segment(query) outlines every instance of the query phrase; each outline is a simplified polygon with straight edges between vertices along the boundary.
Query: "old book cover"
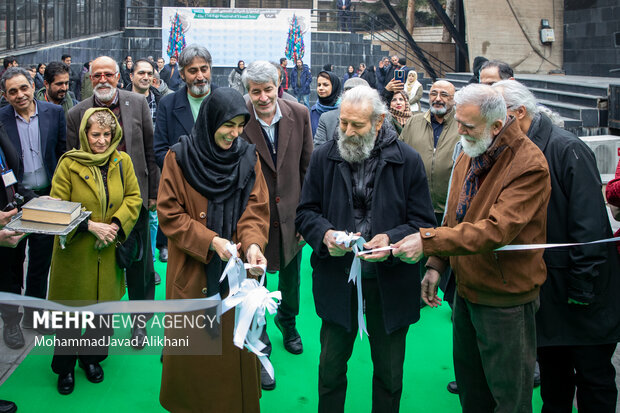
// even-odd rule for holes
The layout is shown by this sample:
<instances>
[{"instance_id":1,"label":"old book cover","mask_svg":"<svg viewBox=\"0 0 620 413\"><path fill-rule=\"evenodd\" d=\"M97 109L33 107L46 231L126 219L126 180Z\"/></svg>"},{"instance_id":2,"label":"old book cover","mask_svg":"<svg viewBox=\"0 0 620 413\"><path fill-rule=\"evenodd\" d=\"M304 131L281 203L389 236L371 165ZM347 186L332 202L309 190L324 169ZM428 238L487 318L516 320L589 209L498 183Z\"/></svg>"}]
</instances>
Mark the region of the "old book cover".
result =
<instances>
[{"instance_id":1,"label":"old book cover","mask_svg":"<svg viewBox=\"0 0 620 413\"><path fill-rule=\"evenodd\" d=\"M80 215L81 203L41 198L35 198L22 206L22 220L46 223L67 225Z\"/></svg>"}]
</instances>

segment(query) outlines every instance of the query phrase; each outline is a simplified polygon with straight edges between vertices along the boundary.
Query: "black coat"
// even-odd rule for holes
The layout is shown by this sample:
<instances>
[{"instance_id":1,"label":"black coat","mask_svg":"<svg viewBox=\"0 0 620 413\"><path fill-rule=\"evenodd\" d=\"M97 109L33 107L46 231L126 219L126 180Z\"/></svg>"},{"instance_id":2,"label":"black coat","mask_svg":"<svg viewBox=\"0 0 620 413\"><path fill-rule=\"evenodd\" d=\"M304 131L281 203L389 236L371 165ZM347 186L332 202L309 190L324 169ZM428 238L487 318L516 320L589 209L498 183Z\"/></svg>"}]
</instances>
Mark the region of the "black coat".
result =
<instances>
[{"instance_id":1,"label":"black coat","mask_svg":"<svg viewBox=\"0 0 620 413\"><path fill-rule=\"evenodd\" d=\"M178 142L181 136L190 134L195 123L187 95L187 86L184 86L175 93L163 97L157 107L156 119L153 145L155 156L155 160L159 168L163 168L164 159L170 147ZM215 90L217 86L211 83L211 91Z\"/></svg>"},{"instance_id":2,"label":"black coat","mask_svg":"<svg viewBox=\"0 0 620 413\"><path fill-rule=\"evenodd\" d=\"M351 320L351 300L356 299L355 287L347 281L353 257L351 252L342 257L331 257L323 243L324 234L328 229L355 231L350 170L348 163L341 158L336 141L331 140L320 147L313 154L305 178L299 205L297 209L296 225L299 232L313 249L311 260L313 271L313 292L317 313L323 320L341 325L350 331L358 326L356 320ZM396 243L407 235L418 232L419 228L436 226L435 219L423 163L417 152L399 140L396 140L381 151L377 165L372 203L371 237L384 232L388 235L391 243ZM388 333L416 322L419 318L420 282L419 275L419 265L406 264L391 256L386 261L377 264L377 278L382 301L385 326ZM396 133L384 124L383 129L390 129L388 133Z\"/></svg>"},{"instance_id":3,"label":"black coat","mask_svg":"<svg viewBox=\"0 0 620 413\"><path fill-rule=\"evenodd\" d=\"M0 147L1 147L5 157L7 167L12 170L16 177L23 175L23 166L18 153L5 130L4 126L0 121ZM15 191L25 198L25 201L28 201L36 196L33 191L26 189L19 180ZM0 180L0 210L4 210L4 209L9 201L6 189L2 180Z\"/></svg>"},{"instance_id":4,"label":"black coat","mask_svg":"<svg viewBox=\"0 0 620 413\"><path fill-rule=\"evenodd\" d=\"M537 316L537 346L578 345L590 345L616 343L620 337L620 267L614 242L580 247L547 249L544 254L548 275L540 294L541 303ZM594 155L587 145L574 135L552 124L548 117L542 114L540 124L527 134L545 155L549 165L552 188L547 220L547 243L568 243L590 241L612 237L612 233L601 189L602 186ZM587 306L568 304L569 297L581 302L590 302Z\"/></svg>"}]
</instances>

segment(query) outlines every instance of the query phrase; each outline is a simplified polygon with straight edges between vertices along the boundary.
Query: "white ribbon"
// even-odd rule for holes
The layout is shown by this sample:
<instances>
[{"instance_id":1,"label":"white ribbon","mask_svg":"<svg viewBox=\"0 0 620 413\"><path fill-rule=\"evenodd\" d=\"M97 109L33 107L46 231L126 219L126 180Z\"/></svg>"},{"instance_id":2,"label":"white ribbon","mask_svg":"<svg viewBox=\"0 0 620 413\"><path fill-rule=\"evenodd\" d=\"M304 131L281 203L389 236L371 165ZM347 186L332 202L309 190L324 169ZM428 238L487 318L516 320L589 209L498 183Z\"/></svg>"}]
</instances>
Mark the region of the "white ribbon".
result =
<instances>
[{"instance_id":1,"label":"white ribbon","mask_svg":"<svg viewBox=\"0 0 620 413\"><path fill-rule=\"evenodd\" d=\"M351 247L355 255L354 256L350 269L348 281L353 283L357 287L358 327L361 340L363 337L362 332L368 334L364 318L363 311L362 281L361 276L361 261L359 256L363 249L363 245L367 242L361 237L346 232L338 231L333 234L336 244L344 245L346 248Z\"/></svg>"},{"instance_id":2,"label":"white ribbon","mask_svg":"<svg viewBox=\"0 0 620 413\"><path fill-rule=\"evenodd\" d=\"M234 336L233 343L239 348L245 347L256 355L263 366L272 379L274 376L274 369L267 355L261 351L267 346L259 339L266 324L266 313L275 314L277 310L279 300L282 300L280 291L270 292L260 283L253 279L246 279L241 282L239 289L235 295L230 295L222 301L222 313L236 307L235 319Z\"/></svg>"},{"instance_id":3,"label":"white ribbon","mask_svg":"<svg viewBox=\"0 0 620 413\"><path fill-rule=\"evenodd\" d=\"M523 250L546 249L564 247L580 246L585 245L604 243L612 242L616 241L620 241L620 237L613 237L615 238L610 238L588 242L580 243L565 243L543 244L534 244L512 245L507 245L503 247L499 248L493 251L516 251Z\"/></svg>"},{"instance_id":4,"label":"white ribbon","mask_svg":"<svg viewBox=\"0 0 620 413\"><path fill-rule=\"evenodd\" d=\"M246 270L258 268L262 270L263 277L267 269L265 264L258 265L244 264L242 260L238 256L236 245L229 242L226 247L227 251L231 254L231 257L227 263L219 281L220 283L224 281L224 279L228 278L229 290L229 295L231 296L236 294L239 289L240 285L246 278Z\"/></svg>"}]
</instances>

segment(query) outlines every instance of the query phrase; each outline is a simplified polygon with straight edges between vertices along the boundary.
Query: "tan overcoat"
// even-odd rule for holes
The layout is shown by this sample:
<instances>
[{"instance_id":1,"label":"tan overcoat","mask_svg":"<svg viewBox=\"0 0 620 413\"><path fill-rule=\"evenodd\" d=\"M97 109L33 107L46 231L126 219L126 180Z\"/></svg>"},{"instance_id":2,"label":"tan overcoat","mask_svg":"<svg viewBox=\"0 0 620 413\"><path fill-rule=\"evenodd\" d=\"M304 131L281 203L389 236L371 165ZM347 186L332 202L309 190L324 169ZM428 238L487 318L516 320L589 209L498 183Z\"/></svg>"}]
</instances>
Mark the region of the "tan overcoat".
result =
<instances>
[{"instance_id":1,"label":"tan overcoat","mask_svg":"<svg viewBox=\"0 0 620 413\"><path fill-rule=\"evenodd\" d=\"M255 355L245 350L241 350L233 345L233 332L234 314L230 311L222 317L222 356L194 356L164 355L160 399L162 406L172 412L259 412L260 384L259 364ZM169 258L166 277L166 299L180 299L203 298L214 294L207 291L204 265L208 263L215 253L208 248L217 234L206 227L208 201L186 181L177 162L175 152L169 151L165 159L158 194L158 209L159 225L169 241ZM263 251L267 242L269 211L269 194L258 159L255 166L256 180L246 208L238 222L233 241L242 243L241 252L246 251L251 244L257 243Z\"/></svg>"}]
</instances>

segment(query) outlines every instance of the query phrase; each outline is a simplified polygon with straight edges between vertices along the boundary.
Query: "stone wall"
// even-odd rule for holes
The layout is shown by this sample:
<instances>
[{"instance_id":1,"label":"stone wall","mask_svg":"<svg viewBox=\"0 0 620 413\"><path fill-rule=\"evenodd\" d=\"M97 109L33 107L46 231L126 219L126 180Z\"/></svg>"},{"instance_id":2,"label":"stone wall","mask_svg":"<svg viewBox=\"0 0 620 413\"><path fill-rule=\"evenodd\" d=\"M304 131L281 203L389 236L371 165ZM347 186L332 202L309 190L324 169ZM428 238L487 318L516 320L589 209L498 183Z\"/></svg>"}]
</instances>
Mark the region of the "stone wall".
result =
<instances>
[{"instance_id":1,"label":"stone wall","mask_svg":"<svg viewBox=\"0 0 620 413\"><path fill-rule=\"evenodd\" d=\"M616 0L565 0L564 29L564 66L566 74L578 75L620 77L620 3ZM619 69L615 72L609 72L614 69Z\"/></svg>"},{"instance_id":2,"label":"stone wall","mask_svg":"<svg viewBox=\"0 0 620 413\"><path fill-rule=\"evenodd\" d=\"M469 61L472 62L476 56L483 56L489 59L497 59L507 62L518 73L531 73L546 74L551 70L563 68L563 22L564 0L509 0L503 1L469 0L464 2L465 9L466 31L469 53ZM548 19L555 35L555 42L550 45L543 45L540 40L541 19Z\"/></svg>"}]
</instances>

